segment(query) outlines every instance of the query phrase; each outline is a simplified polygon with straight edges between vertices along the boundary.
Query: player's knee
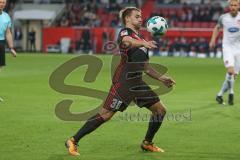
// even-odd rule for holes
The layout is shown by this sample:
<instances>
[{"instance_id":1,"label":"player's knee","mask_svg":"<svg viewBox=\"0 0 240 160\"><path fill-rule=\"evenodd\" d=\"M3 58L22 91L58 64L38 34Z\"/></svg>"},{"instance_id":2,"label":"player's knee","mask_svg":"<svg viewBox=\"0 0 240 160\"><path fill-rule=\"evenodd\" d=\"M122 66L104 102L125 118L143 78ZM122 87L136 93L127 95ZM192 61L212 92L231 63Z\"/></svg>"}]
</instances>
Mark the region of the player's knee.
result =
<instances>
[{"instance_id":1,"label":"player's knee","mask_svg":"<svg viewBox=\"0 0 240 160\"><path fill-rule=\"evenodd\" d=\"M101 114L101 117L105 120L103 121L108 121L113 117L114 113L111 112L107 113Z\"/></svg>"},{"instance_id":2,"label":"player's knee","mask_svg":"<svg viewBox=\"0 0 240 160\"><path fill-rule=\"evenodd\" d=\"M163 106L159 107L154 111L153 112L154 115L158 115L165 116L166 112L167 112L165 108L166 107L161 107Z\"/></svg>"},{"instance_id":3,"label":"player's knee","mask_svg":"<svg viewBox=\"0 0 240 160\"><path fill-rule=\"evenodd\" d=\"M232 68L228 68L228 74L232 76L233 75L235 75L234 69Z\"/></svg>"},{"instance_id":4,"label":"player's knee","mask_svg":"<svg viewBox=\"0 0 240 160\"><path fill-rule=\"evenodd\" d=\"M167 112L165 107L161 107L160 113L161 111L162 116L165 116L166 112Z\"/></svg>"},{"instance_id":5,"label":"player's knee","mask_svg":"<svg viewBox=\"0 0 240 160\"><path fill-rule=\"evenodd\" d=\"M102 108L99 112L99 113L105 122L106 121L107 121L111 119L115 112L113 112L104 108Z\"/></svg>"},{"instance_id":6,"label":"player's knee","mask_svg":"<svg viewBox=\"0 0 240 160\"><path fill-rule=\"evenodd\" d=\"M230 71L227 73L231 76L235 75L234 71Z\"/></svg>"}]
</instances>

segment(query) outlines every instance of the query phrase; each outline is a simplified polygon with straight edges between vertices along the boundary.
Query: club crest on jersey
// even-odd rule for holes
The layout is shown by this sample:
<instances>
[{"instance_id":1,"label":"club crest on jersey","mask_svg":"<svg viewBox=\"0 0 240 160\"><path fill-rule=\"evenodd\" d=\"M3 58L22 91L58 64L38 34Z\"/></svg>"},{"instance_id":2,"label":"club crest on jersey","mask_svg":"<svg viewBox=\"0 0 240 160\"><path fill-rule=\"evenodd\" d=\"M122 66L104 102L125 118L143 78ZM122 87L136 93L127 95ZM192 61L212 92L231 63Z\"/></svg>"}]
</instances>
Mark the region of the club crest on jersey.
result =
<instances>
[{"instance_id":1,"label":"club crest on jersey","mask_svg":"<svg viewBox=\"0 0 240 160\"><path fill-rule=\"evenodd\" d=\"M227 30L231 33L239 32L239 28L236 27L232 27Z\"/></svg>"},{"instance_id":2,"label":"club crest on jersey","mask_svg":"<svg viewBox=\"0 0 240 160\"><path fill-rule=\"evenodd\" d=\"M122 31L120 35L123 36L124 36L128 35L128 31L127 30L123 30L125 31Z\"/></svg>"},{"instance_id":3,"label":"club crest on jersey","mask_svg":"<svg viewBox=\"0 0 240 160\"><path fill-rule=\"evenodd\" d=\"M142 48L138 48L141 49L146 55L147 53L147 48L143 47L140 47Z\"/></svg>"}]
</instances>

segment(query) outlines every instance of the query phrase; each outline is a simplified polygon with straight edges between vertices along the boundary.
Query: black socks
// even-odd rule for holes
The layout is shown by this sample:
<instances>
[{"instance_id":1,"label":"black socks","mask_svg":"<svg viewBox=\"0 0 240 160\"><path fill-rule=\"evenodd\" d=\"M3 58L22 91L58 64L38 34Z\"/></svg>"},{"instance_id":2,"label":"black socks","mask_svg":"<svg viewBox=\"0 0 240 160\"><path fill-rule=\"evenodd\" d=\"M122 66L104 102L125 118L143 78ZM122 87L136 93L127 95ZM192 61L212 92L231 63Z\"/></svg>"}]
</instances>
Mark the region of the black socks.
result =
<instances>
[{"instance_id":1,"label":"black socks","mask_svg":"<svg viewBox=\"0 0 240 160\"><path fill-rule=\"evenodd\" d=\"M105 122L103 118L102 118L100 114L98 114L88 119L86 123L84 125L73 137L76 143L78 143L81 138L90 133L96 129L102 124Z\"/></svg>"},{"instance_id":2,"label":"black socks","mask_svg":"<svg viewBox=\"0 0 240 160\"><path fill-rule=\"evenodd\" d=\"M161 125L164 118L165 114L158 114L156 115L152 115L150 119L148 129L145 137L145 141L152 142L153 138L155 134L159 129Z\"/></svg>"},{"instance_id":3,"label":"black socks","mask_svg":"<svg viewBox=\"0 0 240 160\"><path fill-rule=\"evenodd\" d=\"M90 133L96 129L104 123L106 121L100 116L102 115L98 114L94 116L88 119L88 120L84 125L73 137L76 143L78 143L81 138ZM165 114L156 114L158 115L153 115L151 116L147 132L145 137L145 141L152 142L154 136L159 129L162 123Z\"/></svg>"}]
</instances>

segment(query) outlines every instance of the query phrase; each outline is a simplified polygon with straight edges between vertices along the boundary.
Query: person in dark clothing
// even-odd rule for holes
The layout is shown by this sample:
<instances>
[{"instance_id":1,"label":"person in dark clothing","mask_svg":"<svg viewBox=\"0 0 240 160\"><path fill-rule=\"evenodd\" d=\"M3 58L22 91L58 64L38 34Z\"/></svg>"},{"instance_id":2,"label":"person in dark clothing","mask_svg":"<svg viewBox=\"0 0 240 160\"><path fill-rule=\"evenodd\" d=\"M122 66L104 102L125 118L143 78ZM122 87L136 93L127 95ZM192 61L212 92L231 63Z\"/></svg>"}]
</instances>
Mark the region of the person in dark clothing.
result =
<instances>
[{"instance_id":1,"label":"person in dark clothing","mask_svg":"<svg viewBox=\"0 0 240 160\"><path fill-rule=\"evenodd\" d=\"M153 113L152 114L149 123L148 129L141 145L142 150L154 152L164 152L164 150L154 145L152 141L154 137L161 125L166 112L164 105L160 100L158 96L142 79L142 72L144 72L151 77L163 83L168 87L172 87L175 83L171 78L160 74L153 69L148 62L149 61L148 50L153 49L157 47L154 41L146 41L139 32L142 22L141 10L134 7L128 7L120 11L120 16L125 27L119 32L118 41L119 46L130 46L128 47L120 47L121 61L116 70L112 81L112 85L106 100L97 114L87 120L87 121L79 131L73 136L67 140L65 144L70 155L76 156L80 155L77 150L77 144L83 137L95 130L107 121L111 119L117 111L123 111L127 108L131 101L134 101L140 108L144 107Z\"/></svg>"},{"instance_id":2,"label":"person in dark clothing","mask_svg":"<svg viewBox=\"0 0 240 160\"><path fill-rule=\"evenodd\" d=\"M31 51L35 52L36 50L36 33L34 29L32 28L28 35L28 39L30 43L30 51L33 52Z\"/></svg>"}]
</instances>

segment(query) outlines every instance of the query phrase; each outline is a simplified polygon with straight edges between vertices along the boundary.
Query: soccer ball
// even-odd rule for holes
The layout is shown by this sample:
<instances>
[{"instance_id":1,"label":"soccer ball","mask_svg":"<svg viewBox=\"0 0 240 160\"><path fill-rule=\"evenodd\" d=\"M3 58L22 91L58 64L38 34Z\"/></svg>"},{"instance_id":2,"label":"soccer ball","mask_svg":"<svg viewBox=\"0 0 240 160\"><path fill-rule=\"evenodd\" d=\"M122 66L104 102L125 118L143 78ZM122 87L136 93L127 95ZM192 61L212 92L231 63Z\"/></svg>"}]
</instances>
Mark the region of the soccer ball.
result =
<instances>
[{"instance_id":1,"label":"soccer ball","mask_svg":"<svg viewBox=\"0 0 240 160\"><path fill-rule=\"evenodd\" d=\"M167 32L168 26L167 22L163 17L157 16L153 16L155 17L151 17L147 22L147 31L151 33L153 37L154 36L155 37L162 36Z\"/></svg>"}]
</instances>

